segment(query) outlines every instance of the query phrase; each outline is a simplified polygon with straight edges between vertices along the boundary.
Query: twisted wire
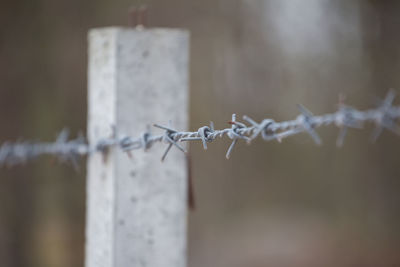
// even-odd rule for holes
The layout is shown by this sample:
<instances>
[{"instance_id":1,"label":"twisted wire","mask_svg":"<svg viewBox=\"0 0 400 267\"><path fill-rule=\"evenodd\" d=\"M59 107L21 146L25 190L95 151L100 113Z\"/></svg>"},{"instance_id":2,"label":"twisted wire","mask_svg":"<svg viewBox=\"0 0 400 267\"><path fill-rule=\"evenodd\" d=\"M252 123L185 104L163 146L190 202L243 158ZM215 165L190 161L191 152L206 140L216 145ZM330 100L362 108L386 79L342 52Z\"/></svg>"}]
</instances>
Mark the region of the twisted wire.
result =
<instances>
[{"instance_id":1,"label":"twisted wire","mask_svg":"<svg viewBox=\"0 0 400 267\"><path fill-rule=\"evenodd\" d=\"M230 122L231 127L216 131L212 122L207 126L202 126L196 131L191 132L179 131L172 128L171 123L167 126L155 124L153 126L164 131L162 135L152 135L149 128L141 136L135 138L130 136L106 138L102 139L95 144L88 144L83 136L68 141L68 131L64 130L59 134L55 142L49 143L15 142L17 143L4 142L0 148L0 165L12 166L18 164L22 164L41 155L53 155L61 161L71 162L76 167L77 160L81 157L95 153L106 153L112 147L116 147L129 154L132 150L141 149L148 150L156 143L164 142L168 145L161 159L163 161L173 146L186 154L186 150L178 143L185 142L201 141L205 151L209 143L226 136L232 140L225 157L229 159L235 146L240 139L249 143L260 136L265 141L276 140L280 142L285 138L301 133L308 133L317 145L321 145L322 141L317 133L316 128L333 124L340 129L336 144L338 146L342 146L349 128L361 129L366 122L371 122L375 124L375 128L370 139L375 142L385 128L386 129L400 136L400 128L397 124L397 120L400 116L400 106L393 106L395 91L390 89L381 105L376 108L362 111L346 105L341 101L336 112L322 115L314 115L302 105L297 105L300 113L295 119L286 121L276 122L272 119L264 119L259 123L247 116L242 117L247 124L238 121L234 113Z\"/></svg>"}]
</instances>

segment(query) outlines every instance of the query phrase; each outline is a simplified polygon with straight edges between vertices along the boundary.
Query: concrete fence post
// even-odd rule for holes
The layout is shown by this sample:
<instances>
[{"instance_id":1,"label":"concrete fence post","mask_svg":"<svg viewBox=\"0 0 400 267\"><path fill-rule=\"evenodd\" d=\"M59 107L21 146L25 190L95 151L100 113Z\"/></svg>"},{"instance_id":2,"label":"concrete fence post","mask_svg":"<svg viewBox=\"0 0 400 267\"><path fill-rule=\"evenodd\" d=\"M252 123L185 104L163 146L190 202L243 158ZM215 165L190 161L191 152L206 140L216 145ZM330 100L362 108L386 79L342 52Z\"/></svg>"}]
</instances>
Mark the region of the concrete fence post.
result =
<instances>
[{"instance_id":1,"label":"concrete fence post","mask_svg":"<svg viewBox=\"0 0 400 267\"><path fill-rule=\"evenodd\" d=\"M87 181L86 255L85 262L86 267L133 267L137 266L158 267L186 267L187 176L185 155L176 149L172 149L165 161L161 163L160 159L167 145L155 145L148 151L134 150L131 159L119 149L111 149L106 157L98 153L90 156L88 160ZM99 139L113 136L113 126L118 134L137 136L143 133L150 124L155 123L166 125L170 119L173 127L182 130L187 129L188 113L188 73L189 35L187 31L175 29L134 29L113 27L91 30L89 34L88 93L88 135L90 144L95 144Z\"/></svg>"}]
</instances>

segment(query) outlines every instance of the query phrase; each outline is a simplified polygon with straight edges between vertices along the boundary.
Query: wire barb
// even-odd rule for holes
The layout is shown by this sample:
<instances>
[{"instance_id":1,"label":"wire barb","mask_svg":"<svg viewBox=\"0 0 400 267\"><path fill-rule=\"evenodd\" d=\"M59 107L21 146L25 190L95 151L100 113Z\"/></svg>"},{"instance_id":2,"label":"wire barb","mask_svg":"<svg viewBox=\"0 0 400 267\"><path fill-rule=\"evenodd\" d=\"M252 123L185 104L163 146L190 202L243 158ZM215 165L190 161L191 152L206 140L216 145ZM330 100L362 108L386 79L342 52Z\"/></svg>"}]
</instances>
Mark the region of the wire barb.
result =
<instances>
[{"instance_id":1,"label":"wire barb","mask_svg":"<svg viewBox=\"0 0 400 267\"><path fill-rule=\"evenodd\" d=\"M236 121L236 114L234 114L232 115L232 119L229 123L232 125L230 131L228 131L228 137L233 140L231 144L228 149L227 153L226 154L226 158L229 159L234 147L239 139L243 139L249 142L252 139L242 134L244 133L240 132L241 129L245 129L247 128L245 124Z\"/></svg>"},{"instance_id":2,"label":"wire barb","mask_svg":"<svg viewBox=\"0 0 400 267\"><path fill-rule=\"evenodd\" d=\"M0 147L0 166L12 166L25 163L30 160L46 154L55 156L59 161L71 163L74 167L78 169L78 159L83 156L99 153L106 155L111 147L115 147L129 154L132 150L142 149L146 151L152 147L154 143L163 142L168 144L166 149L161 158L163 162L173 146L186 154L186 150L178 143L185 141L201 141L204 149L208 148L208 143L212 142L218 137L228 136L232 140L225 157L229 159L235 146L240 139L249 143L259 136L266 141L276 140L280 142L285 138L304 132L308 133L317 145L323 144L315 128L332 124L340 129L336 144L342 147L349 128L361 129L366 122L371 122L376 125L371 138L375 142L385 128L386 129L400 136L400 127L397 123L397 119L400 118L400 106L392 106L395 98L395 92L392 88L387 94L381 105L374 109L360 111L344 104L342 98L336 112L318 116L314 115L302 105L298 105L301 114L296 119L287 121L277 122L272 119L264 119L259 123L247 116L242 117L247 124L237 121L236 113L232 115L232 119L229 123L231 127L216 131L212 122L207 126L203 126L194 132L181 132L171 128L171 122L166 126L156 124L152 125L164 131L163 135L153 135L149 128L138 138L127 136L119 137L114 126L112 137L102 139L93 145L88 143L81 133L76 139L68 140L69 133L68 129L63 129L56 138L55 142L51 143L15 142L16 143L4 142Z\"/></svg>"},{"instance_id":3,"label":"wire barb","mask_svg":"<svg viewBox=\"0 0 400 267\"><path fill-rule=\"evenodd\" d=\"M400 131L399 126L396 124L395 119L398 118L389 112L392 107L392 104L395 97L395 93L393 89L390 89L381 105L377 110L377 113L375 119L376 127L373 132L371 139L374 143L376 141L381 134L384 128L385 128L393 132L398 135L400 135Z\"/></svg>"},{"instance_id":4,"label":"wire barb","mask_svg":"<svg viewBox=\"0 0 400 267\"><path fill-rule=\"evenodd\" d=\"M321 139L320 138L314 129L315 126L314 121L314 115L310 111L300 104L297 104L298 108L302 114L298 116L298 121L299 119L302 128L307 131L317 145L321 145L322 143Z\"/></svg>"},{"instance_id":5,"label":"wire barb","mask_svg":"<svg viewBox=\"0 0 400 267\"><path fill-rule=\"evenodd\" d=\"M157 124L154 124L155 127L166 130L165 131L165 135L164 133L163 140L169 143L169 144L161 159L161 161L164 161L168 153L173 145L174 145L180 150L184 153L186 153L185 149L176 143L178 142L180 138L179 135L176 134L179 132L169 127L162 126ZM168 123L171 124L171 122Z\"/></svg>"},{"instance_id":6,"label":"wire barb","mask_svg":"<svg viewBox=\"0 0 400 267\"><path fill-rule=\"evenodd\" d=\"M355 109L344 104L344 96L340 94L339 99L339 109L336 116L335 121L336 126L340 129L338 137L336 143L337 147L339 147L343 146L344 140L347 134L349 128L361 129L363 126L363 121L360 121L354 116L358 113Z\"/></svg>"}]
</instances>

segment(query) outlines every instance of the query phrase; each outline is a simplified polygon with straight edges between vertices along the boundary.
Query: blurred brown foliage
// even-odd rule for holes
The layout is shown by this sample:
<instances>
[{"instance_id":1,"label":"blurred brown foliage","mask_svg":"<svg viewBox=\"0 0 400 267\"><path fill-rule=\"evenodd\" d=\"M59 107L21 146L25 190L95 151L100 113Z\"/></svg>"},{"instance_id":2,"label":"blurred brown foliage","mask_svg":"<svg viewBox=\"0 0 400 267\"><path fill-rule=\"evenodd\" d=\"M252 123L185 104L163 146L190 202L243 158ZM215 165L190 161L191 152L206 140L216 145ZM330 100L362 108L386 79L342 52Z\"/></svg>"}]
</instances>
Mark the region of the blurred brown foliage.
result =
<instances>
[{"instance_id":1,"label":"blurred brown foliage","mask_svg":"<svg viewBox=\"0 0 400 267\"><path fill-rule=\"evenodd\" d=\"M86 34L90 28L126 24L130 5L149 5L149 26L189 28L192 34L191 63L191 129L195 129L212 119L218 128L224 127L232 112L246 114L260 120L266 116L279 120L294 118L297 114L295 103L302 103L316 113L334 111L339 92L347 95L347 102L363 109L374 104L374 97L383 96L389 87L400 88L400 38L398 34L400 23L400 1L290 0L253 1L247 0L155 1L2 0L0 6L0 140L14 140L19 137L41 140L52 140L57 132L67 126L74 133L86 126ZM240 144L230 160L224 160L228 140L213 143L207 152L202 151L201 145L192 145L193 171L198 208L189 217L189 266L247 266L400 266L400 247L399 180L400 168L396 152L400 144L398 137L385 132L375 145L368 143L368 130L351 132L340 150L335 147L336 129L332 127L320 131L324 141L323 147L315 147L307 135L294 137L281 144L258 141L251 146ZM0 170L0 266L82 266L84 253L85 171L84 162L79 175L68 166L51 164L51 159L45 158L20 167Z\"/></svg>"}]
</instances>

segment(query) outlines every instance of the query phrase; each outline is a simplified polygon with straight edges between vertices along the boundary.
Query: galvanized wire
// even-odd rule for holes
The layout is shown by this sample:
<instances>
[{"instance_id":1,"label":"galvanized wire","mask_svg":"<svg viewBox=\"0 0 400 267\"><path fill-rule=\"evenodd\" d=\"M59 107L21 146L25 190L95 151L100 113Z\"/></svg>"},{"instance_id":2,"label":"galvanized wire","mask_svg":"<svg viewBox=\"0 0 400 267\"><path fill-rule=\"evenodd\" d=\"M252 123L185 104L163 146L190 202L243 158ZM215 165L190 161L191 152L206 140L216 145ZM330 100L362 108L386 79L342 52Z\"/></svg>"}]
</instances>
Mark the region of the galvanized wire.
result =
<instances>
[{"instance_id":1,"label":"galvanized wire","mask_svg":"<svg viewBox=\"0 0 400 267\"><path fill-rule=\"evenodd\" d=\"M18 142L14 143L6 142L0 147L0 165L11 166L23 163L42 155L53 155L62 161L70 162L76 165L77 160L81 157L95 153L106 153L112 147L116 147L127 153L133 150L140 149L148 150L156 143L162 142L167 143L167 147L160 160L164 160L173 146L185 153L187 151L178 143L190 141L201 141L204 149L208 149L206 145L219 137L227 137L233 140L227 151L226 158L230 157L234 147L239 140L243 140L249 143L260 136L265 141L276 140L280 142L285 138L304 132L309 134L317 145L321 145L322 141L317 133L316 128L333 124L340 129L336 145L342 146L349 127L361 129L366 122L371 122L376 125L371 137L372 142L376 140L385 128L400 136L400 128L397 124L397 120L400 116L400 106L392 106L395 95L394 90L390 90L381 105L377 108L361 111L339 102L337 112L320 115L314 115L302 105L298 105L300 113L294 120L276 122L272 119L264 119L259 123L247 116L242 117L247 124L237 121L236 115L232 114L231 127L216 131L212 122L207 126L203 126L193 132L185 132L176 130L169 126L154 124L154 126L165 131L160 135L152 135L149 129L139 137L126 136L122 137L115 136L111 138L105 138L94 144L89 144L82 135L75 139L68 140L68 130L62 130L55 142L47 143Z\"/></svg>"}]
</instances>

